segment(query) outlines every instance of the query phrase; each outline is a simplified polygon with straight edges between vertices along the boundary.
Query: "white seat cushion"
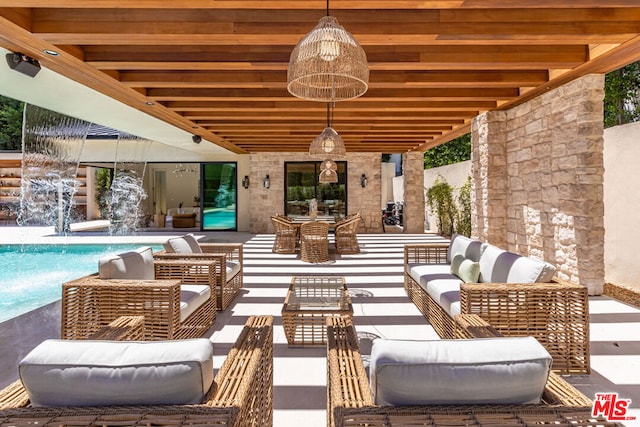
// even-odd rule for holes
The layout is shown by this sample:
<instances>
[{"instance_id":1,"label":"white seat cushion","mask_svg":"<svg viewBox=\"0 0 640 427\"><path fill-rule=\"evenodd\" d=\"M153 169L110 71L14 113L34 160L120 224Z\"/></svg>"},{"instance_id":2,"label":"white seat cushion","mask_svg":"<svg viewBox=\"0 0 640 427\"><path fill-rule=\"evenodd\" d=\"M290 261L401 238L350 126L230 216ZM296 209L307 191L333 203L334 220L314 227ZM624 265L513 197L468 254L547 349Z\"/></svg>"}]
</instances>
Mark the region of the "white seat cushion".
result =
<instances>
[{"instance_id":1,"label":"white seat cushion","mask_svg":"<svg viewBox=\"0 0 640 427\"><path fill-rule=\"evenodd\" d=\"M182 284L180 287L180 322L183 322L203 304L211 298L211 290L210 286L204 285L200 285Z\"/></svg>"},{"instance_id":2,"label":"white seat cushion","mask_svg":"<svg viewBox=\"0 0 640 427\"><path fill-rule=\"evenodd\" d=\"M142 280L153 280L155 276L152 247L142 247L136 250L106 257L99 260L99 266L98 270L100 279L119 279Z\"/></svg>"},{"instance_id":3,"label":"white seat cushion","mask_svg":"<svg viewBox=\"0 0 640 427\"><path fill-rule=\"evenodd\" d=\"M453 318L455 315L460 314L460 287L461 281L458 277L451 279L438 279L429 281L427 285L426 291L438 304L441 307Z\"/></svg>"},{"instance_id":4,"label":"white seat cushion","mask_svg":"<svg viewBox=\"0 0 640 427\"><path fill-rule=\"evenodd\" d=\"M121 341L56 340L46 340L29 353L19 364L19 374L33 406L89 406L195 404L200 403L213 382L213 345L208 339L190 339L192 340L143 342Z\"/></svg>"},{"instance_id":5,"label":"white seat cushion","mask_svg":"<svg viewBox=\"0 0 640 427\"><path fill-rule=\"evenodd\" d=\"M167 253L189 254L193 254L202 253L202 249L199 245L197 240L193 234L190 233L185 235L168 239L163 245Z\"/></svg>"},{"instance_id":6,"label":"white seat cushion","mask_svg":"<svg viewBox=\"0 0 640 427\"><path fill-rule=\"evenodd\" d=\"M446 264L409 264L408 267L410 276L426 291L428 282L432 280L443 279L452 279L457 278L453 273L452 275L450 265ZM459 278L457 282L460 282Z\"/></svg>"},{"instance_id":7,"label":"white seat cushion","mask_svg":"<svg viewBox=\"0 0 640 427\"><path fill-rule=\"evenodd\" d=\"M506 337L468 340L406 341L376 339L373 343L370 362L370 381L376 405L490 404L538 404L549 374L552 358L540 343L532 337Z\"/></svg>"},{"instance_id":8,"label":"white seat cushion","mask_svg":"<svg viewBox=\"0 0 640 427\"><path fill-rule=\"evenodd\" d=\"M237 274L240 272L240 264L237 262L230 261L226 261L226 277L227 281L232 279Z\"/></svg>"}]
</instances>

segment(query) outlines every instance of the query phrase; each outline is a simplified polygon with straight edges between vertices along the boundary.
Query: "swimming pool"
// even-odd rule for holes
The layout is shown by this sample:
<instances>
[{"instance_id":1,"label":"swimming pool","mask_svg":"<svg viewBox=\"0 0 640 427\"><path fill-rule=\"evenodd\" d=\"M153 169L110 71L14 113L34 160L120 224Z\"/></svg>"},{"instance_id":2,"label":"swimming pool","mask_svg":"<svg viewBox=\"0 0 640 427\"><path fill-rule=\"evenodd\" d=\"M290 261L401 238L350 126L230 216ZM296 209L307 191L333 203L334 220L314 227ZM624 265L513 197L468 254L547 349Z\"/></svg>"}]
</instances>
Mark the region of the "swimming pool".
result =
<instances>
[{"instance_id":1,"label":"swimming pool","mask_svg":"<svg viewBox=\"0 0 640 427\"><path fill-rule=\"evenodd\" d=\"M97 272L98 260L106 255L119 253L138 248L147 244L61 244L57 245L0 245L0 315L0 323L61 298L61 283L89 274ZM149 245L155 250L161 250L162 245Z\"/></svg>"},{"instance_id":2,"label":"swimming pool","mask_svg":"<svg viewBox=\"0 0 640 427\"><path fill-rule=\"evenodd\" d=\"M203 215L203 230L236 230L236 214L235 210L217 209L205 209Z\"/></svg>"}]
</instances>

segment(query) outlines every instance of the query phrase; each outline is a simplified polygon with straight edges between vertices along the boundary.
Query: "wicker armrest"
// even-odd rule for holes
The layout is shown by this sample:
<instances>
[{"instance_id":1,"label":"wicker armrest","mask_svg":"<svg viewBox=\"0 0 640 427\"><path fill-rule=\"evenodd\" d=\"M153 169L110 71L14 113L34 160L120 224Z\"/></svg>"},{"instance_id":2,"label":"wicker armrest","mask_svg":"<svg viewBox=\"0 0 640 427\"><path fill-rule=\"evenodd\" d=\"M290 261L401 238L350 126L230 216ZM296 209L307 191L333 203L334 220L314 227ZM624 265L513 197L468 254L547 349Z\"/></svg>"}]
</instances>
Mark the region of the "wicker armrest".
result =
<instances>
[{"instance_id":1,"label":"wicker armrest","mask_svg":"<svg viewBox=\"0 0 640 427\"><path fill-rule=\"evenodd\" d=\"M205 405L215 407L237 407L237 419L243 421L242 425L263 426L271 426L273 411L273 316L251 316L246 323L241 333L217 374L214 381L215 385L206 398Z\"/></svg>"},{"instance_id":2,"label":"wicker armrest","mask_svg":"<svg viewBox=\"0 0 640 427\"><path fill-rule=\"evenodd\" d=\"M199 243L200 247L204 253L223 253L227 255L227 259L242 263L243 259L243 243Z\"/></svg>"},{"instance_id":3,"label":"wicker armrest","mask_svg":"<svg viewBox=\"0 0 640 427\"><path fill-rule=\"evenodd\" d=\"M404 259L405 271L409 264L447 264L446 258L449 246L449 242L438 242L440 243L416 244L408 244L404 246Z\"/></svg>"},{"instance_id":4,"label":"wicker armrest","mask_svg":"<svg viewBox=\"0 0 640 427\"><path fill-rule=\"evenodd\" d=\"M216 291L216 277L220 272L221 266L224 262L224 256L221 255L217 257L210 257L203 259L158 259L154 260L155 277L157 280L170 279L176 279L185 284L205 284L210 286L212 294Z\"/></svg>"},{"instance_id":5,"label":"wicker armrest","mask_svg":"<svg viewBox=\"0 0 640 427\"><path fill-rule=\"evenodd\" d=\"M555 279L550 283L517 284L479 283L462 283L460 294L461 312L467 314L476 314L505 336L535 336L554 358L553 370L563 373L590 373L588 289L584 286Z\"/></svg>"},{"instance_id":6,"label":"wicker armrest","mask_svg":"<svg viewBox=\"0 0 640 427\"><path fill-rule=\"evenodd\" d=\"M144 336L144 317L140 316L121 316L91 336L90 339L103 340L112 340L125 341L142 340ZM24 389L21 379L0 390L0 409L16 408L28 406L29 402L28 392Z\"/></svg>"}]
</instances>

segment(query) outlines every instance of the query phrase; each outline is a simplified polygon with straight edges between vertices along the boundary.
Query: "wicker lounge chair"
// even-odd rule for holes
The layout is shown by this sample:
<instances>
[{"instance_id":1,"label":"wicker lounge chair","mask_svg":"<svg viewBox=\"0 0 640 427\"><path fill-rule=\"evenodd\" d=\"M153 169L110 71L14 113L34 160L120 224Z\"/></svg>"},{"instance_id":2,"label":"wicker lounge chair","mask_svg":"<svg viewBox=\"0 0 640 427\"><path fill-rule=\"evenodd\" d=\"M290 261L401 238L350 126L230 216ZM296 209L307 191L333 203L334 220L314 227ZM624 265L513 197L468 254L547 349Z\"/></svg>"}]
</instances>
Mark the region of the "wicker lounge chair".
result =
<instances>
[{"instance_id":1,"label":"wicker lounge chair","mask_svg":"<svg viewBox=\"0 0 640 427\"><path fill-rule=\"evenodd\" d=\"M357 232L361 219L360 214L356 214L343 221L335 225L335 244L337 253L342 254L352 254L359 253L360 249L357 237Z\"/></svg>"},{"instance_id":2,"label":"wicker lounge chair","mask_svg":"<svg viewBox=\"0 0 640 427\"><path fill-rule=\"evenodd\" d=\"M547 350L553 357L553 371L569 374L578 373L590 373L588 307L588 292L586 287L554 278L548 283L463 283L459 286L460 298L460 313L478 315L505 336L534 336ZM448 243L405 245L404 255L405 275L404 285L407 294L437 332L443 338L455 338L456 329L455 320L411 275L410 268L418 264L446 266Z\"/></svg>"},{"instance_id":3,"label":"wicker lounge chair","mask_svg":"<svg viewBox=\"0 0 640 427\"><path fill-rule=\"evenodd\" d=\"M243 243L202 243L198 242L190 235L186 235L178 238L171 239L165 244L165 248L171 248L171 242L175 242L181 239L190 239L197 247L197 252L189 252L179 251L169 252L167 249L154 253L154 258L161 260L174 259L189 259L194 260L201 259L211 259L216 260L216 271L215 273L217 285L215 294L216 296L216 306L217 310L223 310L228 307L240 292L243 286Z\"/></svg>"},{"instance_id":4,"label":"wicker lounge chair","mask_svg":"<svg viewBox=\"0 0 640 427\"><path fill-rule=\"evenodd\" d=\"M291 254L295 253L298 240L298 233L299 227L295 225L286 217L277 215L270 217L274 228L275 238L272 250L272 252L282 254Z\"/></svg>"},{"instance_id":5,"label":"wicker lounge chair","mask_svg":"<svg viewBox=\"0 0 640 427\"><path fill-rule=\"evenodd\" d=\"M155 280L121 279L100 279L99 274L89 275L63 284L62 301L62 323L61 338L66 339L86 339L120 316L145 316L145 340L181 339L202 336L216 320L216 307L215 300L216 280L215 273L220 267L216 259L200 260L154 260ZM181 312L181 285L204 285L210 287L209 296L199 304L200 299L191 301L195 309L189 313ZM204 286L198 286L195 290L201 290Z\"/></svg>"},{"instance_id":6,"label":"wicker lounge chair","mask_svg":"<svg viewBox=\"0 0 640 427\"><path fill-rule=\"evenodd\" d=\"M311 221L303 223L300 227L300 244L301 260L306 262L317 263L325 262L329 260L328 247L328 231L329 227L328 223Z\"/></svg>"},{"instance_id":7,"label":"wicker lounge chair","mask_svg":"<svg viewBox=\"0 0 640 427\"><path fill-rule=\"evenodd\" d=\"M542 403L538 405L499 405L495 404L457 405L385 406L375 405L374 399L358 346L358 339L351 319L332 317L327 320L327 370L328 374L327 387L327 424L332 427L353 426L381 427L415 425L463 425L467 426L500 425L521 425L524 421L546 421L550 424L585 426L596 425L591 414L592 401L556 374L551 373L542 398ZM461 334L472 334L479 331L480 336L487 337L492 329L479 319L478 323L468 320L471 327L466 328ZM604 426L620 425L600 419L597 425Z\"/></svg>"},{"instance_id":8,"label":"wicker lounge chair","mask_svg":"<svg viewBox=\"0 0 640 427\"><path fill-rule=\"evenodd\" d=\"M252 427L271 426L273 419L273 320L272 316L252 316L248 320L237 340L215 377L214 382L202 403L197 405L157 405L133 406L77 407L28 407L28 396L19 380L0 392L0 425L61 425L176 426L186 425ZM138 339L140 328L118 326L119 340ZM113 328L106 328L108 339L114 339ZM92 339L104 339L103 331Z\"/></svg>"}]
</instances>

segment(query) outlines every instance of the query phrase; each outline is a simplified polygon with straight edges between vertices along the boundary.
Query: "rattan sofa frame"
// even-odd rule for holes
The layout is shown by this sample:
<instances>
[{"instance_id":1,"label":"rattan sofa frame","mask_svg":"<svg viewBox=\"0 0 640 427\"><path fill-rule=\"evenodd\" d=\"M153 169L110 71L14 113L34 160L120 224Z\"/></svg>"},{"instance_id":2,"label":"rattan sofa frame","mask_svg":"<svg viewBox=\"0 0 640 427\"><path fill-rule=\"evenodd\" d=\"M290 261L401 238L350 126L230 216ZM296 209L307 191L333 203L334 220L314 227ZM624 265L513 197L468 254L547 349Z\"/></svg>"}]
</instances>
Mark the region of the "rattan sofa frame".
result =
<instances>
[{"instance_id":1,"label":"rattan sofa frame","mask_svg":"<svg viewBox=\"0 0 640 427\"><path fill-rule=\"evenodd\" d=\"M187 254L168 253L165 250L154 252L154 258L161 260L189 259L193 260L202 259L214 259L217 261L215 274L217 286L215 293L217 310L225 310L239 294L243 286L243 243L198 243L203 253ZM232 277L228 278L226 264L227 261L232 261L239 264L240 269L237 274Z\"/></svg>"},{"instance_id":2,"label":"rattan sofa frame","mask_svg":"<svg viewBox=\"0 0 640 427\"><path fill-rule=\"evenodd\" d=\"M490 324L504 336L534 336L547 350L553 356L553 370L565 374L590 374L588 289L584 286L554 278L551 283L502 284L498 283L462 283L460 289L461 314L476 314ZM446 258L448 243L404 245L404 285L406 293L440 336L442 338L455 338L455 321L410 275L410 264L446 264Z\"/></svg>"},{"instance_id":3,"label":"rattan sofa frame","mask_svg":"<svg viewBox=\"0 0 640 427\"><path fill-rule=\"evenodd\" d=\"M401 407L376 405L369 383L358 344L358 339L352 320L348 318L332 317L327 319L327 426L332 427L354 426L381 427L416 425L427 425L431 426L448 425L482 426L487 425L522 425L527 421L547 421L551 424L586 426L596 425L591 414L592 401L559 376L551 372L543 396L543 402L538 405L428 405ZM470 337L477 334L481 337L488 337L496 334L493 329L477 317L477 322L469 321L472 326L458 333ZM599 420L597 426L620 425Z\"/></svg>"},{"instance_id":4,"label":"rattan sofa frame","mask_svg":"<svg viewBox=\"0 0 640 427\"><path fill-rule=\"evenodd\" d=\"M168 405L34 408L28 407L28 396L19 380L0 392L0 426L67 425L82 426L107 425L130 426L185 426L190 425L213 426L250 427L273 426L273 316L250 316L243 329L215 377L214 383L201 405ZM119 339L139 339L134 335L121 335ZM105 338L97 334L92 339ZM114 339L112 333L108 339Z\"/></svg>"},{"instance_id":5,"label":"rattan sofa frame","mask_svg":"<svg viewBox=\"0 0 640 427\"><path fill-rule=\"evenodd\" d=\"M216 321L216 296L217 281L216 272L220 267L217 259L194 260L175 259L173 260L154 260L155 280L138 280L100 279L98 274L89 275L63 284L62 289L61 318L61 338L66 339L85 339L121 316L145 316L145 340L179 339L201 337ZM184 320L180 320L180 283L208 285L211 289L211 297Z\"/></svg>"}]
</instances>

